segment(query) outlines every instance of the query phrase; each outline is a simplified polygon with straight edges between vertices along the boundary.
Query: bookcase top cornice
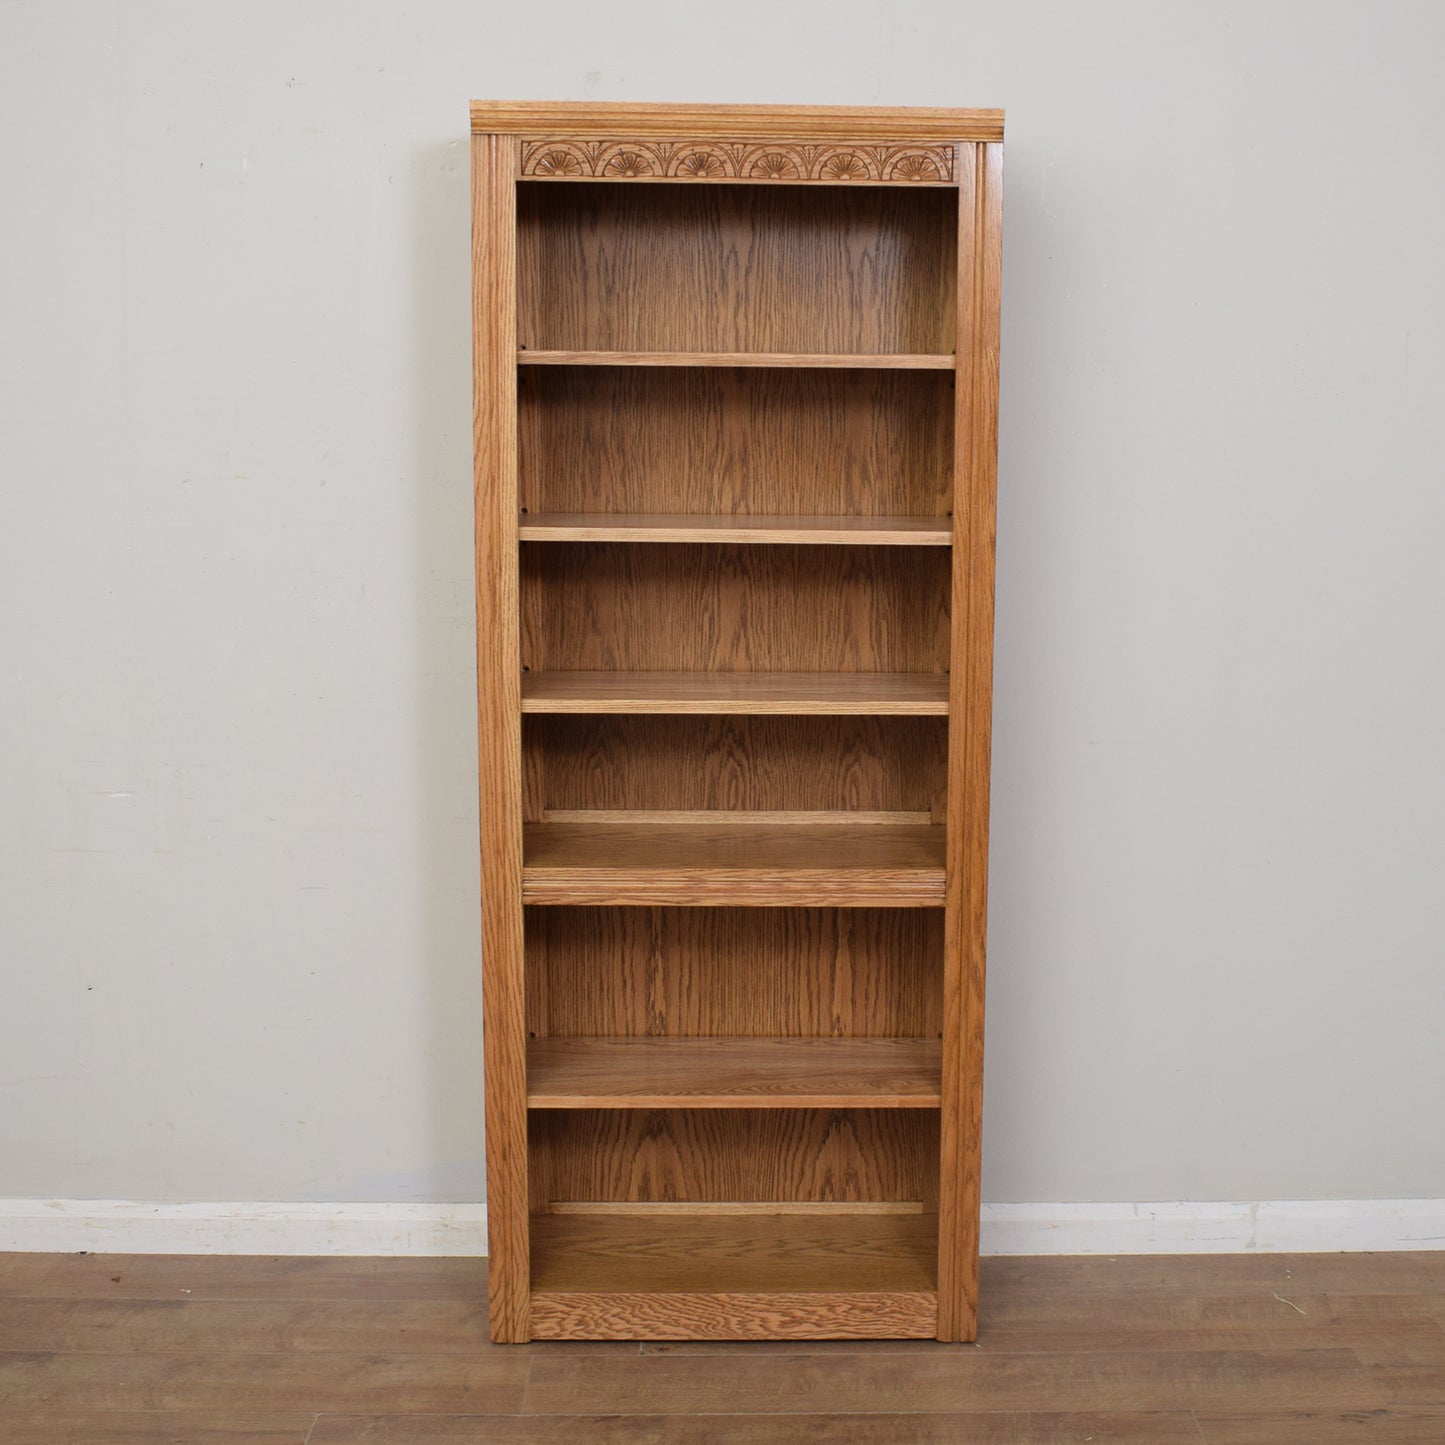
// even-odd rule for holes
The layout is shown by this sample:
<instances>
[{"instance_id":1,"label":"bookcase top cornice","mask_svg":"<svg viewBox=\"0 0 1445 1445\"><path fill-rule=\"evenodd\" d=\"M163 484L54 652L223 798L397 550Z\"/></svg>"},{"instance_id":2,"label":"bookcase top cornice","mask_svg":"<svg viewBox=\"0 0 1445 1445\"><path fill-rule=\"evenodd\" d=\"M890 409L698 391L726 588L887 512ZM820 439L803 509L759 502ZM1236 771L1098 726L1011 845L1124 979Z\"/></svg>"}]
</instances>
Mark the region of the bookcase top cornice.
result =
<instances>
[{"instance_id":1,"label":"bookcase top cornice","mask_svg":"<svg viewBox=\"0 0 1445 1445\"><path fill-rule=\"evenodd\" d=\"M613 102L472 101L471 132L531 135L555 131L579 138L610 138L617 135L737 140L772 139L999 142L1003 140L1004 112L1000 109L961 109L957 108L719 105Z\"/></svg>"}]
</instances>

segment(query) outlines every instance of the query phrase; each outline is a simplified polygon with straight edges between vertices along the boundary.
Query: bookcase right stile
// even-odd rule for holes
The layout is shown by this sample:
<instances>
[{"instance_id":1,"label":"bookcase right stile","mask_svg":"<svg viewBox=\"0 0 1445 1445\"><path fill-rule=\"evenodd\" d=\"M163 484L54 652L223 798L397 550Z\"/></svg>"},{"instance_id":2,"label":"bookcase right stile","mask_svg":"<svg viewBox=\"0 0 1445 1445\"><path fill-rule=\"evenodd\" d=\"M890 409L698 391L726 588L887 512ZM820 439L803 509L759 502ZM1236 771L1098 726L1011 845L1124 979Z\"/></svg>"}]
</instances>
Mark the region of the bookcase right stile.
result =
<instances>
[{"instance_id":1,"label":"bookcase right stile","mask_svg":"<svg viewBox=\"0 0 1445 1445\"><path fill-rule=\"evenodd\" d=\"M945 1341L972 1341L977 1334L980 1191L992 685L1002 200L1002 145L982 144L960 146L958 310L950 664L942 1078L941 1099L938 1339Z\"/></svg>"}]
</instances>

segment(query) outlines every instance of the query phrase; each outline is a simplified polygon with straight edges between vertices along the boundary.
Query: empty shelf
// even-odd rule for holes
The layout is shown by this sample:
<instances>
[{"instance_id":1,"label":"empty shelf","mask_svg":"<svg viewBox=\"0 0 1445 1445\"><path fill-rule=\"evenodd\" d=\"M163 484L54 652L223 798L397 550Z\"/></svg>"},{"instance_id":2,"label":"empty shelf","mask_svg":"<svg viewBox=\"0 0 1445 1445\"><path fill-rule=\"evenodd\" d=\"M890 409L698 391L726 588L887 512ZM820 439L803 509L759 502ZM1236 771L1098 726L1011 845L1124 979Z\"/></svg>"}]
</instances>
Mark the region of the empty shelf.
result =
<instances>
[{"instance_id":1,"label":"empty shelf","mask_svg":"<svg viewBox=\"0 0 1445 1445\"><path fill-rule=\"evenodd\" d=\"M945 874L945 827L926 823L728 822L722 814L717 822L636 821L577 821L533 823L524 827L523 903L563 905L715 905L899 907L943 906Z\"/></svg>"},{"instance_id":2,"label":"empty shelf","mask_svg":"<svg viewBox=\"0 0 1445 1445\"><path fill-rule=\"evenodd\" d=\"M860 1214L711 1216L701 1211L668 1219L543 1213L531 1221L531 1325L535 1338L716 1339L783 1338L933 1337L937 1327L937 1216Z\"/></svg>"},{"instance_id":3,"label":"empty shelf","mask_svg":"<svg viewBox=\"0 0 1445 1445\"><path fill-rule=\"evenodd\" d=\"M725 516L677 514L527 513L519 519L519 539L535 541L623 541L665 543L742 543L812 545L890 545L951 546L953 522L947 517L907 516Z\"/></svg>"},{"instance_id":4,"label":"empty shelf","mask_svg":"<svg viewBox=\"0 0 1445 1445\"><path fill-rule=\"evenodd\" d=\"M874 673L778 673L606 672L532 672L522 678L522 711L537 713L583 713L895 715L947 715L949 705L948 678L945 674Z\"/></svg>"},{"instance_id":5,"label":"empty shelf","mask_svg":"<svg viewBox=\"0 0 1445 1445\"><path fill-rule=\"evenodd\" d=\"M752 1107L823 1108L937 1108L941 1100L941 1046L937 1040L905 1038L723 1038L539 1038L528 1045L527 1089L530 1108L729 1108Z\"/></svg>"},{"instance_id":6,"label":"empty shelf","mask_svg":"<svg viewBox=\"0 0 1445 1445\"><path fill-rule=\"evenodd\" d=\"M954 354L739 352L619 351L532 349L521 348L517 356L518 364L525 365L719 367L788 367L954 370Z\"/></svg>"}]
</instances>

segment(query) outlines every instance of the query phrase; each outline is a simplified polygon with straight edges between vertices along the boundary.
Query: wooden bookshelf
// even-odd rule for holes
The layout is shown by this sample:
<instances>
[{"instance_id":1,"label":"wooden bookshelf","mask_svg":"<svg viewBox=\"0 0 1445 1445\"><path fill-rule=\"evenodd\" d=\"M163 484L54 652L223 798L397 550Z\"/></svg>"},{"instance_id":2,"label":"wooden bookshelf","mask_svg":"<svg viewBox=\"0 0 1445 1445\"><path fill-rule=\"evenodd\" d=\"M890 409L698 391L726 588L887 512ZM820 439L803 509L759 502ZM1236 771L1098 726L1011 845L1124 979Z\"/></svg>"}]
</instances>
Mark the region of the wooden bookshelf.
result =
<instances>
[{"instance_id":1,"label":"wooden bookshelf","mask_svg":"<svg viewBox=\"0 0 1445 1445\"><path fill-rule=\"evenodd\" d=\"M478 668L490 1313L494 1339L973 1338L976 1326L995 476L1002 113L998 112L474 103L473 112Z\"/></svg>"}]
</instances>

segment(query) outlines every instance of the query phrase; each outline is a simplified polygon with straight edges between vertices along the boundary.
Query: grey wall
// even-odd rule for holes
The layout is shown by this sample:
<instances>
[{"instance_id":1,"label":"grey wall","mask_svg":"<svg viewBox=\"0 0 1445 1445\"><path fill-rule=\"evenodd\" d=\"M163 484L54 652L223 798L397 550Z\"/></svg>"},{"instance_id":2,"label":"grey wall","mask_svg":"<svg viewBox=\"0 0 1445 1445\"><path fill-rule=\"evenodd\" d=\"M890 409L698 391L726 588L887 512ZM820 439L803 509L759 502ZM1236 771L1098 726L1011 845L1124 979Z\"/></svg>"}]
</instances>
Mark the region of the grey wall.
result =
<instances>
[{"instance_id":1,"label":"grey wall","mask_svg":"<svg viewBox=\"0 0 1445 1445\"><path fill-rule=\"evenodd\" d=\"M0 1195L201 1199L450 1200L482 1191L471 631L466 101L472 96L1007 105L1009 112L986 1197L998 1201L1445 1195L1439 1101L1445 1094L1445 652L1443 256L1445 252L1445 8L1423 4L738 3L712 8L651 3L70 3L0 4L0 408L4 459L0 569Z\"/></svg>"}]
</instances>

